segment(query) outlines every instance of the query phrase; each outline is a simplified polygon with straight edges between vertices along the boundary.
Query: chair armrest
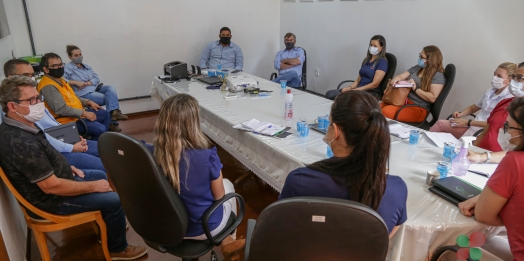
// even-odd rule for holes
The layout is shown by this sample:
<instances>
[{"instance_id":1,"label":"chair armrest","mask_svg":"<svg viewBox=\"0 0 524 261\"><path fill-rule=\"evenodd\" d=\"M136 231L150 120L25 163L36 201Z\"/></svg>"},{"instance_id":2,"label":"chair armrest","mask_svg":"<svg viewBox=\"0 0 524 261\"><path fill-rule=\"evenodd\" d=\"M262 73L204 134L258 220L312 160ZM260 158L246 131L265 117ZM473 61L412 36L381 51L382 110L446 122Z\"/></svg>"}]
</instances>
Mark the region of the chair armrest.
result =
<instances>
[{"instance_id":1,"label":"chair armrest","mask_svg":"<svg viewBox=\"0 0 524 261\"><path fill-rule=\"evenodd\" d=\"M272 73L270 77L270 79L271 81L276 78L277 78L277 73Z\"/></svg>"},{"instance_id":2,"label":"chair armrest","mask_svg":"<svg viewBox=\"0 0 524 261\"><path fill-rule=\"evenodd\" d=\"M424 109L426 112L426 118L415 127L420 127L424 122L428 116L429 114L429 112L427 108L414 104L407 104L403 106L396 112L394 117L393 120L395 120L399 121L398 118L399 113L404 109L408 108L409 107L418 107ZM415 122L413 123L417 123L419 122Z\"/></svg>"},{"instance_id":3,"label":"chair armrest","mask_svg":"<svg viewBox=\"0 0 524 261\"><path fill-rule=\"evenodd\" d=\"M447 251L452 251L456 253L460 248L459 246L455 245L450 245L448 246L443 246L437 249L434 253L431 258L431 261L436 261ZM469 257L465 260L470 261L474 261Z\"/></svg>"},{"instance_id":4,"label":"chair armrest","mask_svg":"<svg viewBox=\"0 0 524 261\"><path fill-rule=\"evenodd\" d=\"M483 129L479 129L478 131L473 134L473 136L477 137L479 135L485 130Z\"/></svg>"},{"instance_id":5,"label":"chair armrest","mask_svg":"<svg viewBox=\"0 0 524 261\"><path fill-rule=\"evenodd\" d=\"M453 115L451 114L445 119L447 120L451 119ZM476 118L476 115L474 114L469 114L471 115L467 115L472 117L475 118Z\"/></svg>"},{"instance_id":6,"label":"chair armrest","mask_svg":"<svg viewBox=\"0 0 524 261\"><path fill-rule=\"evenodd\" d=\"M243 198L239 194L235 193L228 193L223 197L212 204L204 213L202 217L202 223L205 235L209 241L213 244L217 246L221 244L222 240L233 232L238 226L241 222L244 216L245 208ZM235 221L231 226L227 227L222 231L214 237L212 236L210 231L208 222L211 215L216 209L228 200L235 197L237 199L239 207L238 215ZM230 218L228 217L222 217L225 218Z\"/></svg>"},{"instance_id":7,"label":"chair armrest","mask_svg":"<svg viewBox=\"0 0 524 261\"><path fill-rule=\"evenodd\" d=\"M306 73L303 73L302 76L301 81L302 79L302 89L305 90L307 89L307 78Z\"/></svg>"},{"instance_id":8,"label":"chair armrest","mask_svg":"<svg viewBox=\"0 0 524 261\"><path fill-rule=\"evenodd\" d=\"M246 237L246 241L244 255L244 261L248 261L249 257L250 248L251 240L255 225L256 225L256 220L252 219L249 219L247 225Z\"/></svg>"},{"instance_id":9,"label":"chair armrest","mask_svg":"<svg viewBox=\"0 0 524 261\"><path fill-rule=\"evenodd\" d=\"M338 85L337 89L341 89L339 88L345 83L350 82L354 82L354 80L346 80L344 81L343 81Z\"/></svg>"}]
</instances>

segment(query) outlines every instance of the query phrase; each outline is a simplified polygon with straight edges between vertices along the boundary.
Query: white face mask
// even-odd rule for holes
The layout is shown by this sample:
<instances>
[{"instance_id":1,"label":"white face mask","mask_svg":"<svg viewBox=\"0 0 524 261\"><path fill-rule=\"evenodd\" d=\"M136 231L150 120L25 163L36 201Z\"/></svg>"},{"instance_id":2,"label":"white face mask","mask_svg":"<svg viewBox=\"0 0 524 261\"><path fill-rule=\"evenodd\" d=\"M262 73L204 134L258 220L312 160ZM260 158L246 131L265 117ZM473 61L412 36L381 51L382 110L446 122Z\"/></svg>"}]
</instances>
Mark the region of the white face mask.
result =
<instances>
[{"instance_id":1,"label":"white face mask","mask_svg":"<svg viewBox=\"0 0 524 261\"><path fill-rule=\"evenodd\" d=\"M498 138L498 142L502 149L502 150L507 151L512 151L516 149L517 145L510 143L510 140L513 138L519 137L522 135L514 136L513 137L508 133L504 133L504 131L501 127L501 129L499 129Z\"/></svg>"},{"instance_id":2,"label":"white face mask","mask_svg":"<svg viewBox=\"0 0 524 261\"><path fill-rule=\"evenodd\" d=\"M503 88L504 86L505 88L504 79L496 76L494 76L491 82L492 87L498 90L499 89Z\"/></svg>"},{"instance_id":3,"label":"white face mask","mask_svg":"<svg viewBox=\"0 0 524 261\"><path fill-rule=\"evenodd\" d=\"M516 82L515 80L511 80L510 86L509 87L509 91L513 96L518 98L519 97L523 97L524 95L524 91L521 89L524 87L524 83L520 82Z\"/></svg>"},{"instance_id":4,"label":"white face mask","mask_svg":"<svg viewBox=\"0 0 524 261\"><path fill-rule=\"evenodd\" d=\"M29 114L25 115L19 114L21 113L16 112L17 114L23 117L30 122L34 123L35 122L36 122L43 118L45 111L45 106L44 102L40 102L34 105L27 105L17 104L19 105L27 107L29 107L30 111Z\"/></svg>"},{"instance_id":5,"label":"white face mask","mask_svg":"<svg viewBox=\"0 0 524 261\"><path fill-rule=\"evenodd\" d=\"M369 52L371 55L375 55L379 54L378 47L370 46L369 48Z\"/></svg>"},{"instance_id":6,"label":"white face mask","mask_svg":"<svg viewBox=\"0 0 524 261\"><path fill-rule=\"evenodd\" d=\"M328 141L327 132L332 126L329 126L327 130L326 131L326 135L322 138L323 142L325 142L331 149L331 143L335 140L333 139L330 141Z\"/></svg>"}]
</instances>

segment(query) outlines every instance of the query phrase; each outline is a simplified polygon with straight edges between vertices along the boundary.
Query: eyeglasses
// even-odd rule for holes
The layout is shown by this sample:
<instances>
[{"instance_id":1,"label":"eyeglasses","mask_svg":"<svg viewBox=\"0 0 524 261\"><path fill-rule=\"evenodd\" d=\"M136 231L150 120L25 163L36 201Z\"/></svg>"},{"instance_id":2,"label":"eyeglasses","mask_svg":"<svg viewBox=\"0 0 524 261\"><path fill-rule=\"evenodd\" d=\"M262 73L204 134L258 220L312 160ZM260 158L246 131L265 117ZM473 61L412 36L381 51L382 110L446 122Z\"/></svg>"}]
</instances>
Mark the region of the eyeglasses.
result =
<instances>
[{"instance_id":1,"label":"eyeglasses","mask_svg":"<svg viewBox=\"0 0 524 261\"><path fill-rule=\"evenodd\" d=\"M520 75L511 75L509 76L512 80L513 79L518 82L524 82L524 76Z\"/></svg>"},{"instance_id":2,"label":"eyeglasses","mask_svg":"<svg viewBox=\"0 0 524 261\"><path fill-rule=\"evenodd\" d=\"M508 129L513 129L517 130L524 131L524 129L523 129L512 127L509 125L508 121L505 121L503 127L504 133L507 133Z\"/></svg>"},{"instance_id":3,"label":"eyeglasses","mask_svg":"<svg viewBox=\"0 0 524 261\"><path fill-rule=\"evenodd\" d=\"M34 73L30 74L32 73L25 73L23 74L13 74L13 76L24 76L29 78L34 77L38 74Z\"/></svg>"},{"instance_id":4,"label":"eyeglasses","mask_svg":"<svg viewBox=\"0 0 524 261\"><path fill-rule=\"evenodd\" d=\"M65 63L59 63L61 64L56 64L48 66L49 69L54 69L63 68L65 65Z\"/></svg>"},{"instance_id":5,"label":"eyeglasses","mask_svg":"<svg viewBox=\"0 0 524 261\"><path fill-rule=\"evenodd\" d=\"M427 57L422 57L422 55L419 55L419 58L423 60L427 60Z\"/></svg>"},{"instance_id":6,"label":"eyeglasses","mask_svg":"<svg viewBox=\"0 0 524 261\"><path fill-rule=\"evenodd\" d=\"M42 95L38 95L36 96L28 99L20 100L16 100L13 102L19 103L25 101L29 101L30 105L34 105L38 103L38 101L43 102L44 100L44 96Z\"/></svg>"}]
</instances>

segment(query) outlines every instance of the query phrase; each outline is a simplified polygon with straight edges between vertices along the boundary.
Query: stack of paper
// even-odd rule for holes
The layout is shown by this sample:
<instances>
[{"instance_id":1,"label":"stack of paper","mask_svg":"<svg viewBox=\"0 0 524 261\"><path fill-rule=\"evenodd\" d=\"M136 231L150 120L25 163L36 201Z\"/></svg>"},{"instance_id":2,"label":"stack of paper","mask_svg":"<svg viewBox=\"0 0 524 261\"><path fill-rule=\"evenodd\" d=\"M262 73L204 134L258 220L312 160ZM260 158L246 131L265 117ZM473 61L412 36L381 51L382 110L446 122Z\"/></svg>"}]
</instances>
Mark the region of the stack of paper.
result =
<instances>
[{"instance_id":1,"label":"stack of paper","mask_svg":"<svg viewBox=\"0 0 524 261\"><path fill-rule=\"evenodd\" d=\"M469 170L487 175L489 177L493 174L498 166L498 164L471 164Z\"/></svg>"},{"instance_id":2,"label":"stack of paper","mask_svg":"<svg viewBox=\"0 0 524 261\"><path fill-rule=\"evenodd\" d=\"M278 125L267 122L262 122L258 120L253 118L253 119L243 122L240 124L233 126L233 128L239 129L256 133L258 133L269 136L273 136L285 130L287 128L284 126Z\"/></svg>"},{"instance_id":3,"label":"stack of paper","mask_svg":"<svg viewBox=\"0 0 524 261\"><path fill-rule=\"evenodd\" d=\"M396 123L398 124L390 124L389 127L390 133L393 137L394 136L398 137L402 139L406 139L409 138L411 129L405 127L400 124Z\"/></svg>"},{"instance_id":4,"label":"stack of paper","mask_svg":"<svg viewBox=\"0 0 524 261\"><path fill-rule=\"evenodd\" d=\"M460 147L462 146L462 142L461 142L455 138L452 134L448 133L436 132L425 132L426 136L434 143L439 147L443 148L445 142L453 142L455 145L455 147Z\"/></svg>"}]
</instances>

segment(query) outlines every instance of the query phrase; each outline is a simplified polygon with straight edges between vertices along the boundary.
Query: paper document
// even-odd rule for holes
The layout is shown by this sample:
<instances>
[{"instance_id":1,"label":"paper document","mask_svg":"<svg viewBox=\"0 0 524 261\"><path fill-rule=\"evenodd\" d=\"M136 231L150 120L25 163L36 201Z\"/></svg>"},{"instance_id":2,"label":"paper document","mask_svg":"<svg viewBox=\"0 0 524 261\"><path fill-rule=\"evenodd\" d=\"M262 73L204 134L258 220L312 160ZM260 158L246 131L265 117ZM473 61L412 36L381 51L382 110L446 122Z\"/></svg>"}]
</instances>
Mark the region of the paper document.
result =
<instances>
[{"instance_id":1,"label":"paper document","mask_svg":"<svg viewBox=\"0 0 524 261\"><path fill-rule=\"evenodd\" d=\"M285 130L287 128L284 126L278 125L266 122L262 122L256 119L250 119L252 120L245 121L240 124L236 125L233 126L233 128L251 132L258 133L269 136L273 136Z\"/></svg>"},{"instance_id":2,"label":"paper document","mask_svg":"<svg viewBox=\"0 0 524 261\"><path fill-rule=\"evenodd\" d=\"M498 166L498 164L473 164L473 162L470 166L469 170L470 170L486 174L489 176L491 176L495 171Z\"/></svg>"},{"instance_id":3,"label":"paper document","mask_svg":"<svg viewBox=\"0 0 524 261\"><path fill-rule=\"evenodd\" d=\"M462 142L461 142L455 138L452 134L448 133L436 132L431 132L427 131L429 132L425 132L426 136L436 145L439 147L443 148L445 142L453 142L455 145L455 147L460 147L462 146Z\"/></svg>"},{"instance_id":4,"label":"paper document","mask_svg":"<svg viewBox=\"0 0 524 261\"><path fill-rule=\"evenodd\" d=\"M405 127L400 124L394 124L394 123L389 125L390 134L393 136L394 136L398 137L402 139L406 139L409 138L411 129Z\"/></svg>"}]
</instances>

